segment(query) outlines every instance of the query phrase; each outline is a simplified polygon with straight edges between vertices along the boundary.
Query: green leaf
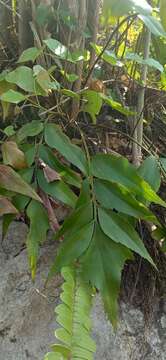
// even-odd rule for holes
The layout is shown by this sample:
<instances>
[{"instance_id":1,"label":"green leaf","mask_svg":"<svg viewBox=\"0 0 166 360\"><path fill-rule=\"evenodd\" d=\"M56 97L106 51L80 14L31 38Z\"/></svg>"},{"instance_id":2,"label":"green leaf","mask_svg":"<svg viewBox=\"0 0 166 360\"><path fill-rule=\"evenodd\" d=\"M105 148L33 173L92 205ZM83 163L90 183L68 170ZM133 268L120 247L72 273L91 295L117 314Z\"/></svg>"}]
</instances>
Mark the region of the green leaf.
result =
<instances>
[{"instance_id":1,"label":"green leaf","mask_svg":"<svg viewBox=\"0 0 166 360\"><path fill-rule=\"evenodd\" d=\"M70 73L72 74L67 73L63 70L60 71L60 72L67 80L68 81L72 83L74 82L79 78L78 75L74 74L76 73Z\"/></svg>"},{"instance_id":2,"label":"green leaf","mask_svg":"<svg viewBox=\"0 0 166 360\"><path fill-rule=\"evenodd\" d=\"M75 234L78 230L86 225L91 222L92 222L93 218L93 211L92 202L89 201L82 206L79 207L74 210L71 215L68 216L65 220L62 226L58 232L56 234L56 239L60 238L61 237L65 234ZM79 198L78 201L79 203Z\"/></svg>"},{"instance_id":3,"label":"green leaf","mask_svg":"<svg viewBox=\"0 0 166 360\"><path fill-rule=\"evenodd\" d=\"M31 271L33 280L35 277L36 271L37 261L39 250L39 245L43 243L46 239L47 232L49 228L49 222L47 213L45 209L42 204L33 200L32 200L28 207L26 212L28 217L30 221L30 229L27 238L27 245L29 261Z\"/></svg>"},{"instance_id":4,"label":"green leaf","mask_svg":"<svg viewBox=\"0 0 166 360\"><path fill-rule=\"evenodd\" d=\"M42 170L38 170L37 175L38 183L41 189L46 193L54 198L71 207L74 208L76 204L77 198L77 197L74 193L69 187L69 186L62 181L56 181L49 183L46 180Z\"/></svg>"},{"instance_id":5,"label":"green leaf","mask_svg":"<svg viewBox=\"0 0 166 360\"><path fill-rule=\"evenodd\" d=\"M20 212L24 211L29 202L30 202L30 198L26 196L23 195L19 195L19 194L13 197L13 203L15 206L19 211Z\"/></svg>"},{"instance_id":6,"label":"green leaf","mask_svg":"<svg viewBox=\"0 0 166 360\"><path fill-rule=\"evenodd\" d=\"M118 307L117 300L119 292L121 279L121 272L127 259L132 259L132 255L129 249L120 244L113 242L109 237L104 234L99 225L96 225L95 231L90 245L84 257L82 258L81 262L84 278L88 281L100 291L102 295L106 311L108 315L111 320L114 327L116 327L117 323L117 319Z\"/></svg>"},{"instance_id":7,"label":"green leaf","mask_svg":"<svg viewBox=\"0 0 166 360\"><path fill-rule=\"evenodd\" d=\"M48 95L51 90L59 90L60 86L58 82L56 80L52 81L51 80L50 76L48 71L44 69L41 65L35 65L33 68L33 72L36 82L43 91L44 92Z\"/></svg>"},{"instance_id":8,"label":"green leaf","mask_svg":"<svg viewBox=\"0 0 166 360\"><path fill-rule=\"evenodd\" d=\"M36 194L35 190L31 189L33 188L25 182L18 173L17 173L11 168L9 166L3 165L0 164L0 187L1 187L10 191L12 191L20 194L25 195L36 200L41 202L41 201L40 197Z\"/></svg>"},{"instance_id":9,"label":"green leaf","mask_svg":"<svg viewBox=\"0 0 166 360\"><path fill-rule=\"evenodd\" d=\"M46 40L44 40L44 42L49 49L58 57L63 60L69 61L69 62L73 63L85 60L86 62L88 56L87 51L82 51L78 50L72 53L69 51L67 47L62 44L62 43L55 39L50 38Z\"/></svg>"},{"instance_id":10,"label":"green leaf","mask_svg":"<svg viewBox=\"0 0 166 360\"><path fill-rule=\"evenodd\" d=\"M75 172L58 160L54 153L47 146L41 145L39 148L39 157L48 165L57 171L60 175L63 180L69 184L79 188L81 187L81 177Z\"/></svg>"},{"instance_id":11,"label":"green leaf","mask_svg":"<svg viewBox=\"0 0 166 360\"><path fill-rule=\"evenodd\" d=\"M19 58L18 63L27 62L31 61L34 62L35 62L35 61L40 55L42 51L42 50L35 47L30 47L32 48L29 48L23 51L23 52Z\"/></svg>"},{"instance_id":12,"label":"green leaf","mask_svg":"<svg viewBox=\"0 0 166 360\"><path fill-rule=\"evenodd\" d=\"M139 168L138 171L139 175L151 186L153 190L157 192L159 190L161 183L161 177L157 159L153 156L152 155L147 158L146 158Z\"/></svg>"},{"instance_id":13,"label":"green leaf","mask_svg":"<svg viewBox=\"0 0 166 360\"><path fill-rule=\"evenodd\" d=\"M60 355L62 354L55 352L57 353L53 352L49 352L51 353L47 353L44 358L44 360L67 360L62 356L64 355Z\"/></svg>"},{"instance_id":14,"label":"green leaf","mask_svg":"<svg viewBox=\"0 0 166 360\"><path fill-rule=\"evenodd\" d=\"M15 84L25 91L35 93L35 80L33 76L33 72L31 68L25 66L21 66L11 72L8 73L6 77L6 80L11 83L14 84Z\"/></svg>"},{"instance_id":15,"label":"green leaf","mask_svg":"<svg viewBox=\"0 0 166 360\"><path fill-rule=\"evenodd\" d=\"M118 157L113 155L107 154L98 154L92 158L91 170L93 175L101 179L120 183L126 187L138 196L140 196L144 199L161 205L166 207L166 203L157 195L147 182L144 181L138 174L137 170L133 165L128 162L128 160L120 156Z\"/></svg>"},{"instance_id":16,"label":"green leaf","mask_svg":"<svg viewBox=\"0 0 166 360\"><path fill-rule=\"evenodd\" d=\"M98 92L91 90L85 90L83 94L83 100L87 101L86 102L83 106L82 110L85 112L89 113L92 118L94 124L95 122L96 124L96 115L98 115L101 109L102 105L102 100L100 95Z\"/></svg>"},{"instance_id":17,"label":"green leaf","mask_svg":"<svg viewBox=\"0 0 166 360\"><path fill-rule=\"evenodd\" d=\"M64 237L63 242L61 245L57 255L54 263L51 269L50 274L51 275L56 272L59 272L62 268L64 266L69 265L79 258L87 249L91 241L93 235L94 227L94 222L92 222L84 226L79 229L73 229L72 233L67 232L67 233ZM76 232L73 231L76 230Z\"/></svg>"},{"instance_id":18,"label":"green leaf","mask_svg":"<svg viewBox=\"0 0 166 360\"><path fill-rule=\"evenodd\" d=\"M33 120L33 121L26 124L21 127L17 133L17 140L18 142L22 142L25 138L30 137L36 136L42 132L44 127L43 128L43 124L38 120Z\"/></svg>"},{"instance_id":19,"label":"green leaf","mask_svg":"<svg viewBox=\"0 0 166 360\"><path fill-rule=\"evenodd\" d=\"M130 12L135 12L141 14L148 15L152 13L152 8L148 3L146 0L117 0L105 0L105 11L110 9L111 7L111 12L112 16L116 16L119 17L127 14Z\"/></svg>"},{"instance_id":20,"label":"green leaf","mask_svg":"<svg viewBox=\"0 0 166 360\"><path fill-rule=\"evenodd\" d=\"M15 133L14 127L11 125L8 126L3 130L6 136L7 135L9 137L14 135Z\"/></svg>"},{"instance_id":21,"label":"green leaf","mask_svg":"<svg viewBox=\"0 0 166 360\"><path fill-rule=\"evenodd\" d=\"M109 50L105 50L101 57L104 61L112 65L113 66L117 66L122 67L123 65L123 63L119 60L117 58L114 52L113 52ZM93 43L91 43L91 45L99 57L103 50L103 47Z\"/></svg>"},{"instance_id":22,"label":"green leaf","mask_svg":"<svg viewBox=\"0 0 166 360\"><path fill-rule=\"evenodd\" d=\"M62 88L61 93L67 96L68 97L75 98L76 100L80 100L80 95L75 92L72 91L67 89L63 89Z\"/></svg>"},{"instance_id":23,"label":"green leaf","mask_svg":"<svg viewBox=\"0 0 166 360\"><path fill-rule=\"evenodd\" d=\"M153 34L156 36L165 37L166 35L166 33L162 26L161 22L156 18L153 16L149 16L139 15L139 17L144 23L147 27L152 33Z\"/></svg>"},{"instance_id":24,"label":"green leaf","mask_svg":"<svg viewBox=\"0 0 166 360\"><path fill-rule=\"evenodd\" d=\"M135 113L126 107L122 106L119 102L115 101L110 97L107 96L103 94L99 95L101 96L105 103L109 105L112 108L123 114L127 116L133 116Z\"/></svg>"},{"instance_id":25,"label":"green leaf","mask_svg":"<svg viewBox=\"0 0 166 360\"><path fill-rule=\"evenodd\" d=\"M66 60L72 62L73 62L72 56L70 52L67 48L66 46L65 46L57 40L55 39L49 38L48 40L44 40L44 42L46 45L54 54L55 55L64 60Z\"/></svg>"},{"instance_id":26,"label":"green leaf","mask_svg":"<svg viewBox=\"0 0 166 360\"><path fill-rule=\"evenodd\" d=\"M70 139L66 136L58 126L54 124L47 124L45 128L45 140L48 145L53 148L60 152L67 160L80 169L83 173L87 174L88 170L88 166L87 163L86 158L82 150L77 146L71 143Z\"/></svg>"},{"instance_id":27,"label":"green leaf","mask_svg":"<svg viewBox=\"0 0 166 360\"><path fill-rule=\"evenodd\" d=\"M115 209L118 211L123 213L134 217L138 219L144 219L148 221L151 221L155 223L157 222L157 220L151 211L144 206L141 202L137 201L128 189L122 185L121 185L117 183L106 181L96 179L94 183L95 194L97 199L104 208L109 209Z\"/></svg>"},{"instance_id":28,"label":"green leaf","mask_svg":"<svg viewBox=\"0 0 166 360\"><path fill-rule=\"evenodd\" d=\"M63 303L57 306L55 310L57 317L57 321L61 327L55 331L55 336L60 342L59 344L51 346L55 350L55 354L61 354L63 359L76 359L93 360L93 354L96 349L94 341L91 339L90 334L91 327L90 314L92 296L92 292L91 288L87 283L83 281L78 270L73 267L64 267L62 271L62 275L65 281L62 287L63 291L61 295L61 299Z\"/></svg>"},{"instance_id":29,"label":"green leaf","mask_svg":"<svg viewBox=\"0 0 166 360\"><path fill-rule=\"evenodd\" d=\"M122 215L117 214L111 210L107 211L101 208L99 208L98 212L100 225L104 233L114 241L117 243L120 243L130 249L137 253L141 256L147 260L153 265L154 265L153 260L152 260L143 243L138 234L128 221L126 221Z\"/></svg>"},{"instance_id":30,"label":"green leaf","mask_svg":"<svg viewBox=\"0 0 166 360\"><path fill-rule=\"evenodd\" d=\"M145 64L151 67L153 67L158 70L162 73L164 70L164 68L162 64L160 64L160 62L152 58L149 58L145 60L140 56L138 54L134 53L128 53L125 55L125 59L137 62L137 63L145 65L143 64Z\"/></svg>"},{"instance_id":31,"label":"green leaf","mask_svg":"<svg viewBox=\"0 0 166 360\"><path fill-rule=\"evenodd\" d=\"M17 91L11 89L6 92L5 92L0 96L0 100L3 101L11 103L17 104L26 100L26 96L25 96L21 93Z\"/></svg>"}]
</instances>

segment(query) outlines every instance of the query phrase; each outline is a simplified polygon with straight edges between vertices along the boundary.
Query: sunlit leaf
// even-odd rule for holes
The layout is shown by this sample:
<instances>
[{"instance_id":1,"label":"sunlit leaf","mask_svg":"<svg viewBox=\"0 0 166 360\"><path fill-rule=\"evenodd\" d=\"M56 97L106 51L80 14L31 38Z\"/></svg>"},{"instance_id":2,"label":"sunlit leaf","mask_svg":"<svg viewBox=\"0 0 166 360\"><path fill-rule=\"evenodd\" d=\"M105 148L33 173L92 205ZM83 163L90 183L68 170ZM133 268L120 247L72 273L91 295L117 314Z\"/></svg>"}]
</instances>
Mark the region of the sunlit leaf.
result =
<instances>
[{"instance_id":1,"label":"sunlit leaf","mask_svg":"<svg viewBox=\"0 0 166 360\"><path fill-rule=\"evenodd\" d=\"M120 16L128 14L130 12L135 12L141 14L147 15L151 14L152 10L152 8L148 3L146 0L105 0L104 2L105 12L109 10L110 7L111 9L111 14L114 16L120 17Z\"/></svg>"},{"instance_id":2,"label":"sunlit leaf","mask_svg":"<svg viewBox=\"0 0 166 360\"><path fill-rule=\"evenodd\" d=\"M98 92L91 90L86 90L83 94L83 98L86 102L84 104L82 108L83 111L89 113L92 118L93 122L96 123L96 115L98 115L101 109L102 105L102 100L100 95Z\"/></svg>"},{"instance_id":3,"label":"sunlit leaf","mask_svg":"<svg viewBox=\"0 0 166 360\"><path fill-rule=\"evenodd\" d=\"M100 180L96 179L94 183L94 188L97 199L104 208L109 209L115 209L118 211L131 216L135 217L139 219L144 219L148 221L153 221L154 223L157 221L153 213L140 202L136 200L129 190L125 187L124 186L114 182L104 180Z\"/></svg>"},{"instance_id":4,"label":"sunlit leaf","mask_svg":"<svg viewBox=\"0 0 166 360\"><path fill-rule=\"evenodd\" d=\"M11 89L1 95L0 98L0 100L11 103L17 104L26 100L26 96L25 96L21 93L17 91Z\"/></svg>"},{"instance_id":5,"label":"sunlit leaf","mask_svg":"<svg viewBox=\"0 0 166 360\"><path fill-rule=\"evenodd\" d=\"M166 207L166 203L162 200L145 180L140 177L136 169L133 165L128 162L128 160L120 156L118 157L113 155L107 154L98 154L92 158L92 173L95 177L99 177L101 179L110 181L117 182L125 186L136 195L144 199L161 205Z\"/></svg>"},{"instance_id":6,"label":"sunlit leaf","mask_svg":"<svg viewBox=\"0 0 166 360\"><path fill-rule=\"evenodd\" d=\"M151 32L151 33L155 35L155 36L166 37L166 32L163 28L161 23L157 18L153 16L149 16L139 15L139 17L144 23Z\"/></svg>"}]
</instances>

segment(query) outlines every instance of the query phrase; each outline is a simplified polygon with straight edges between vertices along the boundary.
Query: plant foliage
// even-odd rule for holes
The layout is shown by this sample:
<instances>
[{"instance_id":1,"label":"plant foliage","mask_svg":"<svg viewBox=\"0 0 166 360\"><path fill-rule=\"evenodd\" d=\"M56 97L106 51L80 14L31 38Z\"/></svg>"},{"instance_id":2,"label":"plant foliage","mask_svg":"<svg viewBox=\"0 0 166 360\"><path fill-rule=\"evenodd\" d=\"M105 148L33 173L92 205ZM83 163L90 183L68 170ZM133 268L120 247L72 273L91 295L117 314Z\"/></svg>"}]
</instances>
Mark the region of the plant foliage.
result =
<instances>
[{"instance_id":1,"label":"plant foliage","mask_svg":"<svg viewBox=\"0 0 166 360\"><path fill-rule=\"evenodd\" d=\"M62 275L64 279L64 282L62 286L62 292L60 296L62 303L56 307L55 312L57 315L57 323L62 327L55 330L55 336L60 342L51 346L53 351L45 356L45 360L54 360L61 359L65 360L72 359L77 359L92 360L95 350L95 344L90 335L91 328L90 313L92 298L92 290L88 283L84 282L81 277L79 271L76 267L63 267L62 270Z\"/></svg>"}]
</instances>

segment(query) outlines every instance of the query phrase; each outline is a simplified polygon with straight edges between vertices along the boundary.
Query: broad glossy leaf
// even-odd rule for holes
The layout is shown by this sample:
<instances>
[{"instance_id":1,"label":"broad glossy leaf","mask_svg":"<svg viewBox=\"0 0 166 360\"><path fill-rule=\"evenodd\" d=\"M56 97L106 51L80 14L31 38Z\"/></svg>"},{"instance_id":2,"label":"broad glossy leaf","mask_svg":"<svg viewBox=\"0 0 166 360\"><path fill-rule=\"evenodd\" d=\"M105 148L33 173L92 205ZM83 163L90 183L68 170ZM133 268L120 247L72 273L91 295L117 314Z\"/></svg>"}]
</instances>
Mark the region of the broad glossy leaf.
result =
<instances>
[{"instance_id":1,"label":"broad glossy leaf","mask_svg":"<svg viewBox=\"0 0 166 360\"><path fill-rule=\"evenodd\" d=\"M69 61L69 62L73 63L81 61L85 59L86 61L88 56L86 51L84 52L78 50L72 53L69 50L69 49L57 40L55 39L50 38L46 40L44 40L44 42L49 49L58 57L63 60Z\"/></svg>"},{"instance_id":2,"label":"broad glossy leaf","mask_svg":"<svg viewBox=\"0 0 166 360\"><path fill-rule=\"evenodd\" d=\"M27 238L27 243L29 262L33 279L34 279L36 272L37 261L39 250L39 245L43 243L46 239L47 232L49 228L49 222L47 213L45 209L42 204L36 201L32 200L30 204L28 205L26 213L30 221L30 229Z\"/></svg>"},{"instance_id":3,"label":"broad glossy leaf","mask_svg":"<svg viewBox=\"0 0 166 360\"><path fill-rule=\"evenodd\" d=\"M104 234L99 225L96 225L95 231L90 245L85 255L82 259L81 262L83 274L86 280L90 281L92 285L96 287L101 292L103 299L105 307L106 312L111 320L114 327L116 327L117 323L118 304L117 303L119 292L121 280L121 272L127 259L132 259L132 255L129 249L120 244L113 242L109 237Z\"/></svg>"},{"instance_id":4,"label":"broad glossy leaf","mask_svg":"<svg viewBox=\"0 0 166 360\"><path fill-rule=\"evenodd\" d=\"M25 96L21 93L17 91L11 89L6 92L5 92L0 96L0 100L10 103L12 103L17 104L26 100L26 96Z\"/></svg>"},{"instance_id":5,"label":"broad glossy leaf","mask_svg":"<svg viewBox=\"0 0 166 360\"><path fill-rule=\"evenodd\" d=\"M37 194L34 189L23 180L21 176L17 173L10 167L6 165L1 165L0 163L0 187L1 187L10 191L25 195L38 201L41 201L40 197Z\"/></svg>"},{"instance_id":6,"label":"broad glossy leaf","mask_svg":"<svg viewBox=\"0 0 166 360\"><path fill-rule=\"evenodd\" d=\"M60 152L67 160L80 169L83 173L87 174L88 168L86 158L83 151L77 146L73 144L70 140L62 131L57 125L53 124L47 124L45 128L45 140L48 145L53 148Z\"/></svg>"},{"instance_id":7,"label":"broad glossy leaf","mask_svg":"<svg viewBox=\"0 0 166 360\"><path fill-rule=\"evenodd\" d=\"M100 95L98 92L91 90L86 90L83 94L83 99L85 102L83 105L82 110L85 112L89 113L92 118L93 122L96 123L96 117L99 113L101 109L102 105L102 100Z\"/></svg>"},{"instance_id":8,"label":"broad glossy leaf","mask_svg":"<svg viewBox=\"0 0 166 360\"><path fill-rule=\"evenodd\" d=\"M153 214L153 213L140 202L136 200L129 190L125 187L124 186L117 183L106 181L96 179L94 183L94 187L97 200L99 201L102 206L103 207L107 209L115 209L119 212L124 213L139 219L144 219L148 221L153 221L155 224L157 220Z\"/></svg>"},{"instance_id":9,"label":"broad glossy leaf","mask_svg":"<svg viewBox=\"0 0 166 360\"><path fill-rule=\"evenodd\" d=\"M135 230L130 224L130 223L123 218L123 216L116 213L111 210L107 211L101 208L99 208L98 212L100 225L104 233L114 241L117 243L120 243L130 249L137 253L141 256L147 260L153 265L154 265L153 261L151 258L138 234Z\"/></svg>"},{"instance_id":10,"label":"broad glossy leaf","mask_svg":"<svg viewBox=\"0 0 166 360\"><path fill-rule=\"evenodd\" d=\"M1 147L3 159L4 164L9 165L11 165L14 169L19 170L27 167L27 165L24 153L18 148L17 144L13 141L7 141L3 143Z\"/></svg>"},{"instance_id":11,"label":"broad glossy leaf","mask_svg":"<svg viewBox=\"0 0 166 360\"><path fill-rule=\"evenodd\" d=\"M69 187L69 186L62 181L56 181L49 183L47 181L42 170L38 170L37 175L38 183L40 188L46 193L51 196L55 199L57 199L63 203L73 208L75 207L77 199L77 197L74 193Z\"/></svg>"},{"instance_id":12,"label":"broad glossy leaf","mask_svg":"<svg viewBox=\"0 0 166 360\"><path fill-rule=\"evenodd\" d=\"M18 212L14 205L11 203L12 202L8 200L10 199L3 197L5 196L0 196L0 216L2 216L6 214L17 214Z\"/></svg>"},{"instance_id":13,"label":"broad glossy leaf","mask_svg":"<svg viewBox=\"0 0 166 360\"><path fill-rule=\"evenodd\" d=\"M42 132L43 128L43 124L38 120L33 120L33 121L26 124L21 127L17 133L17 140L18 142L22 142L25 138L30 137L36 136Z\"/></svg>"},{"instance_id":14,"label":"broad glossy leaf","mask_svg":"<svg viewBox=\"0 0 166 360\"><path fill-rule=\"evenodd\" d=\"M57 56L62 59L65 60L72 62L73 62L73 60L70 52L67 48L66 46L65 46L57 40L55 39L49 38L48 40L44 40L44 42L49 49Z\"/></svg>"},{"instance_id":15,"label":"broad glossy leaf","mask_svg":"<svg viewBox=\"0 0 166 360\"><path fill-rule=\"evenodd\" d=\"M148 3L146 0L105 0L105 4L104 5L107 9L111 8L111 12L113 16L115 16L119 17L127 14L130 12L135 12L141 14L148 15L152 13L152 8Z\"/></svg>"},{"instance_id":16,"label":"broad glossy leaf","mask_svg":"<svg viewBox=\"0 0 166 360\"><path fill-rule=\"evenodd\" d=\"M35 65L33 68L33 72L37 83L43 91L47 94L49 94L52 89L54 90L58 90L60 87L59 83L56 80L52 81L51 80L50 76L48 71L43 68L43 67L39 65Z\"/></svg>"},{"instance_id":17,"label":"broad glossy leaf","mask_svg":"<svg viewBox=\"0 0 166 360\"><path fill-rule=\"evenodd\" d=\"M127 159L108 154L98 154L92 158L92 166L91 170L93 175L101 179L120 183L126 187L134 193L140 196L146 200L159 204L166 207L166 203L157 195L147 182L144 181L139 175L135 167L129 163Z\"/></svg>"},{"instance_id":18,"label":"broad glossy leaf","mask_svg":"<svg viewBox=\"0 0 166 360\"><path fill-rule=\"evenodd\" d=\"M147 158L146 158L139 168L138 171L139 175L148 183L151 185L152 189L157 192L159 190L161 183L161 177L157 159L153 156L152 155Z\"/></svg>"},{"instance_id":19,"label":"broad glossy leaf","mask_svg":"<svg viewBox=\"0 0 166 360\"><path fill-rule=\"evenodd\" d=\"M18 86L22 89L29 92L35 92L35 81L33 76L33 72L31 68L25 66L21 66L11 72L8 73L6 77L6 80L9 82Z\"/></svg>"},{"instance_id":20,"label":"broad glossy leaf","mask_svg":"<svg viewBox=\"0 0 166 360\"><path fill-rule=\"evenodd\" d=\"M58 160L57 158L51 149L44 145L41 145L39 148L39 157L47 164L58 172L64 181L76 187L80 188L81 184L81 177L75 172Z\"/></svg>"},{"instance_id":21,"label":"broad glossy leaf","mask_svg":"<svg viewBox=\"0 0 166 360\"><path fill-rule=\"evenodd\" d=\"M63 266L69 265L79 258L87 249L91 241L93 235L94 227L94 222L92 222L88 224L78 229L77 228L75 233L74 231L70 234L68 231L66 235L65 235L62 243L59 250L54 263L51 269L51 274L57 272L61 270Z\"/></svg>"},{"instance_id":22,"label":"broad glossy leaf","mask_svg":"<svg viewBox=\"0 0 166 360\"><path fill-rule=\"evenodd\" d=\"M161 23L157 18L153 16L149 16L139 15L139 17L144 23L151 32L151 33L155 35L155 36L166 37L166 32L163 28Z\"/></svg>"},{"instance_id":23,"label":"broad glossy leaf","mask_svg":"<svg viewBox=\"0 0 166 360\"><path fill-rule=\"evenodd\" d=\"M19 58L18 63L28 62L30 61L34 62L39 56L41 54L42 50L35 47L30 47L32 48L29 48L23 51L23 52Z\"/></svg>"}]
</instances>

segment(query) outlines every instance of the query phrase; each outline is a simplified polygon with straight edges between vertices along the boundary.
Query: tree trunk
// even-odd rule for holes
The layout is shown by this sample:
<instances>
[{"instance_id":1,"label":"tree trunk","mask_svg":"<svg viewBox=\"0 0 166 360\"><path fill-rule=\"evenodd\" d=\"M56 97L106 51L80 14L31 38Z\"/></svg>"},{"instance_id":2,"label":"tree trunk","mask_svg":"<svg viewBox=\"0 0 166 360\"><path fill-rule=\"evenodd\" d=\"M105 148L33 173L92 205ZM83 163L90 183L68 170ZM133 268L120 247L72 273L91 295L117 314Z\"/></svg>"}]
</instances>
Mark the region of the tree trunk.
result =
<instances>
[{"instance_id":1,"label":"tree trunk","mask_svg":"<svg viewBox=\"0 0 166 360\"><path fill-rule=\"evenodd\" d=\"M31 2L28 0L19 0L18 4L19 6L19 13L20 15L18 28L19 40L19 52L21 53L26 49L32 46L33 46L34 42L33 38L33 34L31 30L30 23L32 20Z\"/></svg>"}]
</instances>

